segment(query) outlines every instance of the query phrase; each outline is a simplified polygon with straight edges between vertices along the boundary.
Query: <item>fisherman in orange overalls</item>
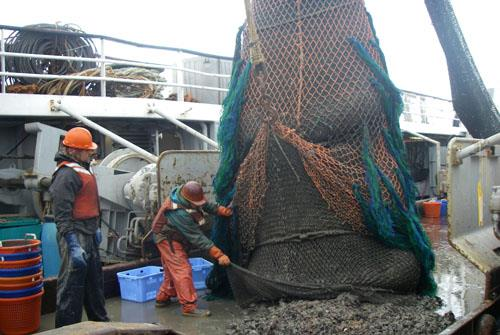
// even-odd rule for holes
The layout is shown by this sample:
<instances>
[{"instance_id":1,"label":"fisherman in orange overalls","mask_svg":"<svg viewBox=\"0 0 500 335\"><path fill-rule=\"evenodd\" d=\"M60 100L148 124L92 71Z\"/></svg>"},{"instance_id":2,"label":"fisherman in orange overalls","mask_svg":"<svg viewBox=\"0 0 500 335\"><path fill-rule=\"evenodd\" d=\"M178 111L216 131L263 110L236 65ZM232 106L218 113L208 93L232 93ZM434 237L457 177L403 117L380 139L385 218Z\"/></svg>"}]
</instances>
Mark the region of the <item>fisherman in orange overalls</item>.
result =
<instances>
[{"instance_id":1,"label":"fisherman in orange overalls","mask_svg":"<svg viewBox=\"0 0 500 335\"><path fill-rule=\"evenodd\" d=\"M188 257L188 250L194 247L205 251L222 266L230 265L230 259L205 236L200 228L204 221L205 213L227 216L232 216L232 209L207 202L200 184L194 181L190 181L181 186L174 188L159 210L153 222L152 229L155 234L155 240L161 255L161 259L164 270L164 280L157 294L156 301L156 306L161 307L171 304L171 297L177 297L182 307L182 315L187 316L203 317L211 315L210 311L197 308L197 296L192 277L192 270Z\"/></svg>"}]
</instances>

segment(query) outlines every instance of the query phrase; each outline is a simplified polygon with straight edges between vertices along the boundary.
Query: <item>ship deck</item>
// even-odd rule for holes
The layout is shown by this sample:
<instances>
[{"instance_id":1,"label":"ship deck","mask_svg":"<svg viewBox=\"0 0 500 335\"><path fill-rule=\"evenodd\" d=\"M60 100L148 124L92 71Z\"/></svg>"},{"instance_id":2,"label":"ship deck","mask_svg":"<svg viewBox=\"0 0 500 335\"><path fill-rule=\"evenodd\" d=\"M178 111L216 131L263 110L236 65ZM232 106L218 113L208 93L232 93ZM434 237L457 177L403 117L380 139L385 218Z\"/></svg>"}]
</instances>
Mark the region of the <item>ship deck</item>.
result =
<instances>
[{"instance_id":1,"label":"ship deck","mask_svg":"<svg viewBox=\"0 0 500 335\"><path fill-rule=\"evenodd\" d=\"M445 219L431 219L423 218L422 222L432 242L436 255L436 265L435 278L438 285L438 295L443 301L443 305L437 312L441 314L451 310L458 320L467 314L477 308L483 300L484 292L484 275L448 244L447 237L447 224ZM207 301L203 298L208 292L200 291L199 304L201 308L208 308L213 312L211 317L198 319L182 317L178 303L162 308L156 308L154 300L144 303L138 303L122 300L118 297L107 299L107 310L112 321L148 323L159 323L181 333L193 335L202 334L208 335L215 334L223 334L231 322L244 316L243 310L238 307L234 300L223 299L219 300ZM51 330L54 325L54 313L43 315L40 331Z\"/></svg>"}]
</instances>

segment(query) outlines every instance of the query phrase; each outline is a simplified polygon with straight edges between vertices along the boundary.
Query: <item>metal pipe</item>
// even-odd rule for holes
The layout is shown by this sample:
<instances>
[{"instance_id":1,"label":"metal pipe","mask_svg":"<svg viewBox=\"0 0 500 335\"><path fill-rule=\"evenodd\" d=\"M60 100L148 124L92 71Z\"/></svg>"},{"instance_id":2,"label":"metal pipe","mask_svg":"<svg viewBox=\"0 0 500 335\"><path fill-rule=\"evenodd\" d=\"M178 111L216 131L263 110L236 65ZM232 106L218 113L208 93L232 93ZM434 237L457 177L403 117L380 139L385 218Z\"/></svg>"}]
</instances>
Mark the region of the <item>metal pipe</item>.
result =
<instances>
[{"instance_id":1,"label":"metal pipe","mask_svg":"<svg viewBox=\"0 0 500 335\"><path fill-rule=\"evenodd\" d=\"M177 90L177 101L182 102L184 102L184 97L185 91L182 87L178 87ZM176 73L177 81L180 85L183 85L184 83L184 74L177 71ZM182 64L182 53L179 52L177 56L178 56L177 60L178 64Z\"/></svg>"},{"instance_id":2,"label":"metal pipe","mask_svg":"<svg viewBox=\"0 0 500 335\"><path fill-rule=\"evenodd\" d=\"M119 78L102 77L82 76L69 76L41 74L32 74L12 72L0 72L0 76L4 75L14 77L38 78L53 79L79 80L86 81L97 81L104 80L112 82L118 82L136 84L150 84L154 85L176 87L193 88L216 91L222 91L226 92L229 90L220 88L196 85L178 84L145 80L138 80Z\"/></svg>"},{"instance_id":3,"label":"metal pipe","mask_svg":"<svg viewBox=\"0 0 500 335\"><path fill-rule=\"evenodd\" d=\"M217 59L217 70L220 74L222 70L221 66L221 62L220 59ZM218 104L222 104L223 101L221 92L218 92L218 98L217 102ZM222 81L220 77L216 79L218 84L217 87L222 87Z\"/></svg>"},{"instance_id":4,"label":"metal pipe","mask_svg":"<svg viewBox=\"0 0 500 335\"><path fill-rule=\"evenodd\" d=\"M451 120L451 121L456 120L460 121L458 119L454 117L443 116L442 114L444 113L440 112L431 112L427 111L425 115L428 119L429 122L432 123L432 119ZM417 117L417 118L422 116L422 112L403 112L403 114ZM418 122L413 122L407 121L405 122L412 123L420 123ZM457 128L459 127L454 127Z\"/></svg>"},{"instance_id":5,"label":"metal pipe","mask_svg":"<svg viewBox=\"0 0 500 335\"><path fill-rule=\"evenodd\" d=\"M185 146L184 145L184 140L182 134L178 131L175 132L175 137L177 137L179 141L180 150L184 150Z\"/></svg>"},{"instance_id":6,"label":"metal pipe","mask_svg":"<svg viewBox=\"0 0 500 335\"><path fill-rule=\"evenodd\" d=\"M194 136L217 149L219 148L218 143L214 141L206 136L200 133L194 129L186 125L175 118L168 115L153 105L148 105L148 112L150 113L154 113L162 117L167 120Z\"/></svg>"},{"instance_id":7,"label":"metal pipe","mask_svg":"<svg viewBox=\"0 0 500 335\"><path fill-rule=\"evenodd\" d=\"M1 58L0 56L1 67L0 71L5 73L6 69L6 58L4 54L5 50L4 30L0 28L0 46ZM6 76L2 74L1 79L2 93L6 93Z\"/></svg>"},{"instance_id":8,"label":"metal pipe","mask_svg":"<svg viewBox=\"0 0 500 335\"><path fill-rule=\"evenodd\" d=\"M217 140L219 127L219 122L211 122L210 128L211 132L211 137L215 140Z\"/></svg>"},{"instance_id":9,"label":"metal pipe","mask_svg":"<svg viewBox=\"0 0 500 335\"><path fill-rule=\"evenodd\" d=\"M111 139L136 152L140 155L153 162L157 162L158 157L152 154L132 143L103 127L99 125L85 117L71 111L67 108L62 105L60 101L50 100L50 110L55 112L60 111L65 113L80 121L86 125L107 136L111 138Z\"/></svg>"},{"instance_id":10,"label":"metal pipe","mask_svg":"<svg viewBox=\"0 0 500 335\"><path fill-rule=\"evenodd\" d=\"M0 155L0 160L6 159L15 160L17 159L18 160L32 159L35 157L31 155L17 155L13 156L5 155Z\"/></svg>"},{"instance_id":11,"label":"metal pipe","mask_svg":"<svg viewBox=\"0 0 500 335\"><path fill-rule=\"evenodd\" d=\"M500 186L493 186L492 188L492 192L490 196L489 204L489 208L491 215L492 224L494 229L494 233L498 240L499 238L500 240Z\"/></svg>"},{"instance_id":12,"label":"metal pipe","mask_svg":"<svg viewBox=\"0 0 500 335\"><path fill-rule=\"evenodd\" d=\"M21 178L13 179L1 179L0 177L0 187L11 188L25 188L24 180L21 176Z\"/></svg>"},{"instance_id":13,"label":"metal pipe","mask_svg":"<svg viewBox=\"0 0 500 335\"><path fill-rule=\"evenodd\" d=\"M140 234L141 236L140 230L141 226L140 223L141 221L145 221L146 218L144 217L136 217L132 219L134 221L133 228L133 232L132 239L131 243L134 247L139 248L141 247L142 243L137 244L136 242L135 244L135 240L139 240L140 243L141 241Z\"/></svg>"},{"instance_id":14,"label":"metal pipe","mask_svg":"<svg viewBox=\"0 0 500 335\"><path fill-rule=\"evenodd\" d=\"M159 153L159 142L160 134L158 130L159 129L155 129L155 143L154 145L155 155L157 155L158 157Z\"/></svg>"},{"instance_id":15,"label":"metal pipe","mask_svg":"<svg viewBox=\"0 0 500 335\"><path fill-rule=\"evenodd\" d=\"M119 252L125 255L135 255L135 253L131 251L124 249L122 249L122 245L121 247L122 241L127 239L127 236L125 235L120 237L119 237L116 243L116 247Z\"/></svg>"},{"instance_id":16,"label":"metal pipe","mask_svg":"<svg viewBox=\"0 0 500 335\"><path fill-rule=\"evenodd\" d=\"M465 158L481 151L487 147L490 146L500 143L500 133L498 133L494 135L485 139L483 139L457 152L457 157L460 161L461 160Z\"/></svg>"},{"instance_id":17,"label":"metal pipe","mask_svg":"<svg viewBox=\"0 0 500 335\"><path fill-rule=\"evenodd\" d=\"M440 178L439 174L441 167L441 159L440 155L441 147L440 142L432 139L422 134L407 130L403 129L401 130L416 137L422 138L422 139L435 145L436 149L436 186L439 187L440 185Z\"/></svg>"},{"instance_id":18,"label":"metal pipe","mask_svg":"<svg viewBox=\"0 0 500 335\"><path fill-rule=\"evenodd\" d=\"M206 124L207 123L202 122L200 123L201 129L201 133L208 138L208 128ZM208 146L207 142L203 142L203 150L208 150Z\"/></svg>"},{"instance_id":19,"label":"metal pipe","mask_svg":"<svg viewBox=\"0 0 500 335\"><path fill-rule=\"evenodd\" d=\"M120 65L128 65L138 67L154 68L164 70L168 69L173 70L185 72L207 76L225 78L230 78L230 75L210 73L179 67L168 65L138 62L134 61L117 60L110 58L103 58L105 59L83 57L69 56L46 55L38 54L30 54L9 52L1 51L0 56L7 56L19 58L35 58L39 59L60 60L71 60L94 63L95 61L101 62Z\"/></svg>"},{"instance_id":20,"label":"metal pipe","mask_svg":"<svg viewBox=\"0 0 500 335\"><path fill-rule=\"evenodd\" d=\"M100 67L100 74L102 78L105 78L106 76L106 62L104 52L104 39L101 38L101 48ZM101 93L101 97L106 97L106 80L101 80L101 89L100 87Z\"/></svg>"}]
</instances>

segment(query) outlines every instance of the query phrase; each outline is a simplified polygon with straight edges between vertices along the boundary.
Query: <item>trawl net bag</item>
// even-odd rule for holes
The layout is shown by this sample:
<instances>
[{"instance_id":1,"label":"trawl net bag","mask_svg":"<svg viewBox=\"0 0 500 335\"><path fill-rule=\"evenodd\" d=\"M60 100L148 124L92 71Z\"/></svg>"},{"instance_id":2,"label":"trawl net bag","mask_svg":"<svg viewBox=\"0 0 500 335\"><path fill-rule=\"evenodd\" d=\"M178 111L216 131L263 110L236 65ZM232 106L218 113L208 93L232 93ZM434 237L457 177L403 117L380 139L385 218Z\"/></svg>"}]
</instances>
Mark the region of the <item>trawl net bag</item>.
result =
<instances>
[{"instance_id":1,"label":"trawl net bag","mask_svg":"<svg viewBox=\"0 0 500 335\"><path fill-rule=\"evenodd\" d=\"M251 17L238 35L231 82L219 130L221 161L214 183L219 203L228 204L232 199L236 214L231 220L221 219L215 225L212 237L239 266L230 266L228 283L224 269L216 268L206 282L217 294L230 286L238 302L244 304L257 300L285 298L327 298L349 290L381 290L433 294L436 288L432 275L434 256L428 239L419 221L415 206L415 188L408 172L399 124L402 103L399 90L390 81L372 24L362 0L254 0L251 5Z\"/></svg>"}]
</instances>

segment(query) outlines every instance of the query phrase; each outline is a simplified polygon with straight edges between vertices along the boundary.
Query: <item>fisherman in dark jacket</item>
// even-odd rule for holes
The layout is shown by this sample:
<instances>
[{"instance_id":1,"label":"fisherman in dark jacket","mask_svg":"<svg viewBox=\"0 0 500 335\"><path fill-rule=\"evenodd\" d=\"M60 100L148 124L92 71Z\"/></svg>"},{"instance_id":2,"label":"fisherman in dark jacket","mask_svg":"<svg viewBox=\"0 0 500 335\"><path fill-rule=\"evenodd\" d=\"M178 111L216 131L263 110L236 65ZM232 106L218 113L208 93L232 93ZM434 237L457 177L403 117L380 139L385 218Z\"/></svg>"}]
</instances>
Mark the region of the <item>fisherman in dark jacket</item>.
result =
<instances>
[{"instance_id":1,"label":"fisherman in dark jacket","mask_svg":"<svg viewBox=\"0 0 500 335\"><path fill-rule=\"evenodd\" d=\"M210 315L210 311L197 308L197 295L192 276L192 270L188 257L189 249L193 247L205 251L222 266L230 265L230 259L205 236L200 228L205 223L205 213L223 216L232 216L232 209L207 202L200 184L194 181L190 181L181 186L174 188L161 207L153 221L152 227L157 245L161 255L161 259L164 270L164 280L157 294L156 301L157 308L169 305L172 297L177 297L182 307L182 315L187 316L203 317Z\"/></svg>"},{"instance_id":2,"label":"fisherman in dark jacket","mask_svg":"<svg viewBox=\"0 0 500 335\"><path fill-rule=\"evenodd\" d=\"M83 306L85 308L88 319L92 321L109 321L105 307L102 270L98 247L102 239L99 223L99 203L96 179L90 167L90 162L97 146L92 140L90 132L86 128L77 127L68 131L63 141L63 150L56 155L57 168L53 175L50 191L57 230L57 238L62 262L57 283L57 292L55 326L60 327L81 322Z\"/></svg>"}]
</instances>

